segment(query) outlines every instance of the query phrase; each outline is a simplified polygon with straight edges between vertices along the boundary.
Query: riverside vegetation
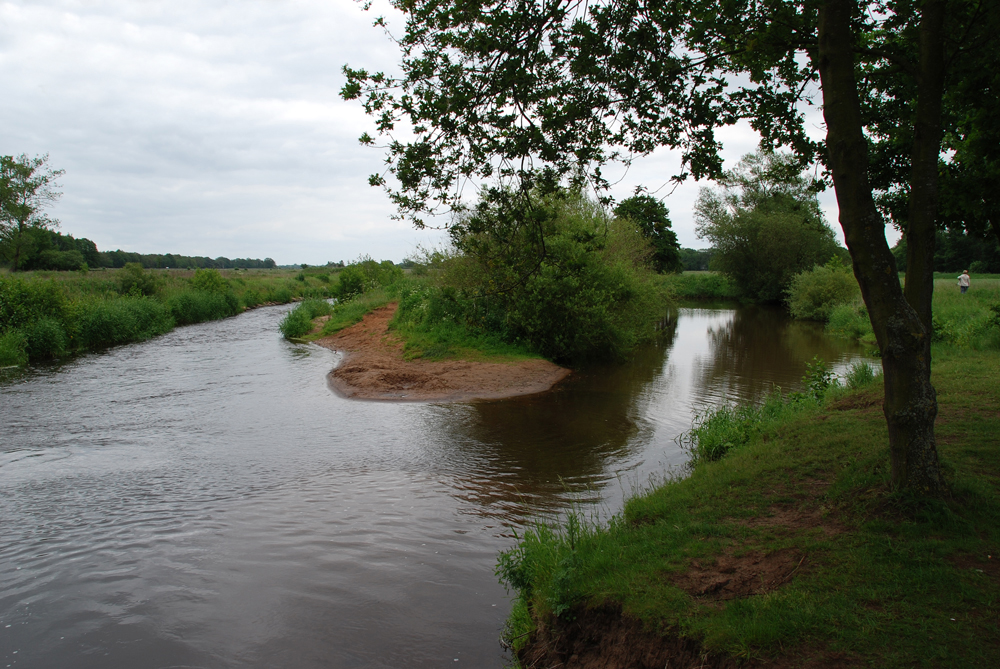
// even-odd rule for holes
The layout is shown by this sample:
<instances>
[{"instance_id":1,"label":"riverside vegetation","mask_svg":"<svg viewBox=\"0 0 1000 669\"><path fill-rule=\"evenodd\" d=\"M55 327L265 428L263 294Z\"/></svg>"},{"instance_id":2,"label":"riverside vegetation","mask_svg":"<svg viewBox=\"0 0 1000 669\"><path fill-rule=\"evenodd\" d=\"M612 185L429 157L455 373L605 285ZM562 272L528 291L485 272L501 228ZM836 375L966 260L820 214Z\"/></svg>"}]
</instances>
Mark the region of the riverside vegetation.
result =
<instances>
[{"instance_id":1,"label":"riverside vegetation","mask_svg":"<svg viewBox=\"0 0 1000 669\"><path fill-rule=\"evenodd\" d=\"M52 359L120 344L145 340L168 331L177 326L232 316L246 309L266 304L286 303L303 298L324 298L332 295L330 277L325 268L299 272L276 270L147 270L135 263L118 270L82 272L30 272L0 275L0 367L23 365L28 362Z\"/></svg>"},{"instance_id":2,"label":"riverside vegetation","mask_svg":"<svg viewBox=\"0 0 1000 669\"><path fill-rule=\"evenodd\" d=\"M935 318L941 326L933 348L933 377L940 409L935 433L950 492L935 499L892 490L889 470L881 377L870 362L857 365L840 381L817 360L809 368L802 393L782 394L778 389L759 406L725 406L700 416L682 442L692 453L688 469L640 491L607 523L588 522L577 513L556 525L537 524L499 559L497 573L516 598L504 637L524 666L548 666L597 652L596 644L614 620L623 640L616 652L622 666L641 667L660 650L693 653L698 666L730 666L744 662L778 662L778 666L995 667L1000 663L1000 463L1000 280L978 278L979 297L960 296L951 276L936 285Z\"/></svg>"},{"instance_id":3,"label":"riverside vegetation","mask_svg":"<svg viewBox=\"0 0 1000 669\"><path fill-rule=\"evenodd\" d=\"M429 252L408 276L397 268L365 258L344 268L334 292L339 302L332 306L311 302L300 304L281 325L285 337L322 338L358 321L367 312L394 300L400 304L390 327L406 341L404 353L409 358L540 356L559 362L623 358L638 344L655 335L655 327L671 300L671 292L649 263L654 251L649 240L627 219L606 217L598 205L577 192L564 190L537 196L530 211L509 212L502 203L487 198L451 230L452 250ZM327 314L330 318L317 330L312 319ZM494 198L504 198L506 193L496 192Z\"/></svg>"}]
</instances>

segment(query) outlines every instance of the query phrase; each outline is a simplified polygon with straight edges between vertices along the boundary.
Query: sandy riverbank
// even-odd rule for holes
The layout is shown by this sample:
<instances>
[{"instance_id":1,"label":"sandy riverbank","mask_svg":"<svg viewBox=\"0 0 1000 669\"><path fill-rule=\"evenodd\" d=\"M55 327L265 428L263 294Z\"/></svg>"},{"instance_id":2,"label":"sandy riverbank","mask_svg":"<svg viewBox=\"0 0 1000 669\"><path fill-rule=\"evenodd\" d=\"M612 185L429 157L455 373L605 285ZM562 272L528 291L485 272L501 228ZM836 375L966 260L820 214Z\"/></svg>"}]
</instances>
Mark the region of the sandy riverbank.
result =
<instances>
[{"instance_id":1,"label":"sandy riverbank","mask_svg":"<svg viewBox=\"0 0 1000 669\"><path fill-rule=\"evenodd\" d=\"M371 312L359 323L336 334L316 341L320 345L344 353L344 360L329 375L331 385L341 395L355 399L409 401L462 401L504 398L547 391L570 374L570 370L541 359L522 360L504 363L453 360L431 361L418 359L409 362L403 358L403 342L387 329L397 305L391 304Z\"/></svg>"}]
</instances>

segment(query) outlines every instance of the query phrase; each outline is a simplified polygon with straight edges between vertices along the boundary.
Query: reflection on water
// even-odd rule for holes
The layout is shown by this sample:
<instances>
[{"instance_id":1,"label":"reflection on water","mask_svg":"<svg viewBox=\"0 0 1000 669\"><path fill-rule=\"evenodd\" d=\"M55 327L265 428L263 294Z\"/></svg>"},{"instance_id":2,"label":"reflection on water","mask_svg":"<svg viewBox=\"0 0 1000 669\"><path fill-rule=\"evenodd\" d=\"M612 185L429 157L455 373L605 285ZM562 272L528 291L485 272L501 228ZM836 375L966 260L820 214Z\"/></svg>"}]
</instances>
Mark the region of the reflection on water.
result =
<instances>
[{"instance_id":1,"label":"reflection on water","mask_svg":"<svg viewBox=\"0 0 1000 669\"><path fill-rule=\"evenodd\" d=\"M352 402L331 394L324 377L338 357L323 348L284 343L275 328L286 307L260 309L234 319L180 329L158 339L0 380L0 661L12 667L260 666L340 667L503 666L497 638L509 605L492 572L496 552L511 544L510 528L581 502L615 511L630 484L685 460L674 438L690 426L693 414L719 402L758 398L775 384L793 391L814 354L842 367L859 351L768 309L679 308L656 343L640 350L628 364L582 368L552 393L493 402L441 405Z\"/></svg>"}]
</instances>

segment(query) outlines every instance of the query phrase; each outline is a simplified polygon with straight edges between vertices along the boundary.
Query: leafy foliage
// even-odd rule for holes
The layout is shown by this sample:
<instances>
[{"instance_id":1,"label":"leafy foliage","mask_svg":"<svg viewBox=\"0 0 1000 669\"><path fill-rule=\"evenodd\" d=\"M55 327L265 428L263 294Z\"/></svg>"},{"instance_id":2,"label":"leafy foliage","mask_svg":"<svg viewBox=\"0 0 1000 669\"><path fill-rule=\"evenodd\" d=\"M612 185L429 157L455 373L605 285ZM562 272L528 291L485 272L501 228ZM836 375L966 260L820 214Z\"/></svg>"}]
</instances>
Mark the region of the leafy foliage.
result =
<instances>
[{"instance_id":1,"label":"leafy foliage","mask_svg":"<svg viewBox=\"0 0 1000 669\"><path fill-rule=\"evenodd\" d=\"M823 265L818 265L811 270L805 271L794 276L787 292L788 305L793 317L800 319L827 321L836 306L849 303L860 299L860 290L850 267L844 264L838 256Z\"/></svg>"},{"instance_id":2,"label":"leafy foliage","mask_svg":"<svg viewBox=\"0 0 1000 669\"><path fill-rule=\"evenodd\" d=\"M523 197L519 194L497 189L450 229L457 255L447 263L441 286L421 318L426 327L450 319L475 332L495 333L510 343L520 343L550 359L562 361L622 357L638 343L652 335L654 321L666 303L648 265L651 246L633 224L624 219L608 220L600 206L577 191L559 191ZM404 307L402 317L411 318Z\"/></svg>"},{"instance_id":3,"label":"leafy foliage","mask_svg":"<svg viewBox=\"0 0 1000 669\"><path fill-rule=\"evenodd\" d=\"M49 229L58 226L58 221L51 219L43 213L44 208L54 202L61 194L55 190L58 178L64 174L64 170L55 170L47 165L48 155L30 158L25 154L16 157L11 155L0 156L0 249L15 271L21 268L32 241L30 231L37 229Z\"/></svg>"},{"instance_id":4,"label":"leafy foliage","mask_svg":"<svg viewBox=\"0 0 1000 669\"><path fill-rule=\"evenodd\" d=\"M679 244L676 235L670 228L669 212L663 202L648 195L635 195L622 201L614 210L615 216L629 220L638 225L643 235L650 240L654 250L652 260L654 269L658 272L680 272L682 267Z\"/></svg>"},{"instance_id":5,"label":"leafy foliage","mask_svg":"<svg viewBox=\"0 0 1000 669\"><path fill-rule=\"evenodd\" d=\"M801 175L797 162L788 154L757 153L745 156L734 170L725 173L719 180L721 190L702 189L695 208L698 236L709 240L714 247L713 267L727 276L746 299L767 302L781 302L792 279L796 274L828 260L838 251L833 232L824 222L815 194L815 183Z\"/></svg>"}]
</instances>

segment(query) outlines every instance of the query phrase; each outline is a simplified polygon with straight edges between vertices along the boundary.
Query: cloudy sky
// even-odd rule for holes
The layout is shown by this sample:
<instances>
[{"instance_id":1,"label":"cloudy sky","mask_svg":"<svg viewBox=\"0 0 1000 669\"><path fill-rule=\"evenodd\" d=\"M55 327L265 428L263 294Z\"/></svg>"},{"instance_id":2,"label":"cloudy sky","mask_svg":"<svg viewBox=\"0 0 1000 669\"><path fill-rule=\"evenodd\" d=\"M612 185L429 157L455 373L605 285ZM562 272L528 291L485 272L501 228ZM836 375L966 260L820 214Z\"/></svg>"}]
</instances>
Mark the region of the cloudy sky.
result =
<instances>
[{"instance_id":1,"label":"cloudy sky","mask_svg":"<svg viewBox=\"0 0 1000 669\"><path fill-rule=\"evenodd\" d=\"M399 261L419 245L434 246L444 239L440 232L416 230L390 217L394 211L382 191L368 186L366 176L381 169L382 152L359 145L357 137L374 126L357 104L339 99L343 64L392 71L398 54L382 30L371 25L378 8L366 14L354 0L39 0L0 3L0 154L49 154L50 165L67 171L61 182L63 196L49 213L62 221L62 232L94 240L100 249L210 256L274 258L279 264L348 261L362 254ZM665 184L678 165L672 153L663 150L625 170L608 170L619 182L612 193L620 199L641 183L665 198L682 246L701 248L690 212L700 184L686 184L669 195ZM756 137L744 126L725 131L727 167L756 147ZM836 204L830 191L821 197L830 222L836 224ZM390 15L390 28L403 29Z\"/></svg>"}]
</instances>

